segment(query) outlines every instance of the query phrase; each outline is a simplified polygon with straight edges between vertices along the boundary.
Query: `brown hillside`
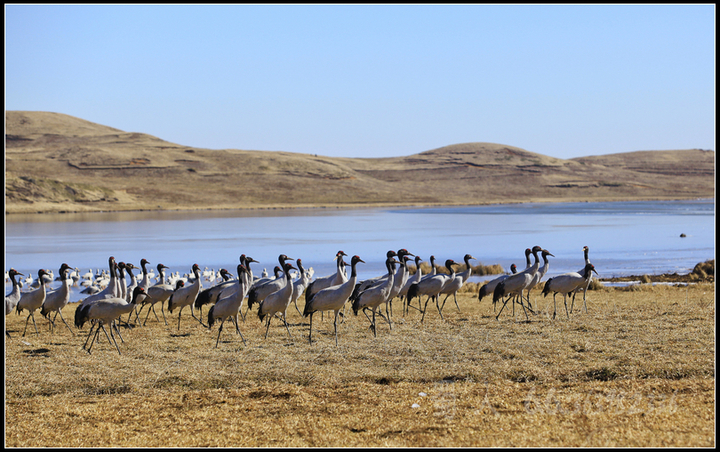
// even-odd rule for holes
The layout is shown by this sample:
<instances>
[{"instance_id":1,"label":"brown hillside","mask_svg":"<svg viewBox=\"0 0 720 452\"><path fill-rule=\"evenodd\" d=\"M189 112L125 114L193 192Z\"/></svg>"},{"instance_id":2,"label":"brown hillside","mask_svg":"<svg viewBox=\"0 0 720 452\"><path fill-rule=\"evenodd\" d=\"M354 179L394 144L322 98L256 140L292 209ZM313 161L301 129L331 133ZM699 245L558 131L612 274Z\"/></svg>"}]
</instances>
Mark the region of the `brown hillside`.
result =
<instances>
[{"instance_id":1,"label":"brown hillside","mask_svg":"<svg viewBox=\"0 0 720 452\"><path fill-rule=\"evenodd\" d=\"M449 146L405 157L364 159L326 157L295 153L240 150L210 150L173 144L147 134L126 132L58 113L7 111L6 116L6 213L78 211L114 211L125 210L274 208L319 206L448 205L514 202L626 200L637 199L682 199L714 196L714 152L700 150L648 151L564 160L533 153L515 147L490 143L468 143Z\"/></svg>"}]
</instances>

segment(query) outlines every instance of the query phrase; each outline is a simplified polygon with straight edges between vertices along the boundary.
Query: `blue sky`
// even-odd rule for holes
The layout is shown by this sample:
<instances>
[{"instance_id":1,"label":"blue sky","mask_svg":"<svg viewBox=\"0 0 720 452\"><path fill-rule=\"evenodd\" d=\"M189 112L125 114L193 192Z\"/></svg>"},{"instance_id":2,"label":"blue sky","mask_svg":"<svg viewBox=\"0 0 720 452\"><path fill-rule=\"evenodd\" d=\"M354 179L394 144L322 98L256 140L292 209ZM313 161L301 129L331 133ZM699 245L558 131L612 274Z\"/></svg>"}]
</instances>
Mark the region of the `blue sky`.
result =
<instances>
[{"instance_id":1,"label":"blue sky","mask_svg":"<svg viewBox=\"0 0 720 452\"><path fill-rule=\"evenodd\" d=\"M622 152L698 148L715 150L715 5L707 5L267 5L5 5L5 110L54 111L127 131L147 133L174 143L202 148L283 151L342 157L384 157L409 155L452 144L481 141L506 144L553 157L566 158Z\"/></svg>"}]
</instances>

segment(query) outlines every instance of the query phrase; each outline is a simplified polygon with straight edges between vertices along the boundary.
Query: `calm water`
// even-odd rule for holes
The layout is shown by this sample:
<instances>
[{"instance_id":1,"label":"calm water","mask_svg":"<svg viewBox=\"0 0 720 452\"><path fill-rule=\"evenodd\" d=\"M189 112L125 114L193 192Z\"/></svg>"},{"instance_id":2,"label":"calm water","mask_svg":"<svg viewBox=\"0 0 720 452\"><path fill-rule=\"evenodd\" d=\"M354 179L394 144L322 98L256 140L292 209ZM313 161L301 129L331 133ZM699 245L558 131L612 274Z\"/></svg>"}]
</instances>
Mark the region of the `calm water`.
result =
<instances>
[{"instance_id":1,"label":"calm water","mask_svg":"<svg viewBox=\"0 0 720 452\"><path fill-rule=\"evenodd\" d=\"M216 270L223 267L234 273L241 253L261 261L253 266L254 273L259 275L264 267L271 272L280 253L302 259L305 267L313 267L318 277L334 272L334 255L340 249L351 255L358 254L367 262L359 266L360 279L384 273L384 257L387 250L405 248L427 261L432 253L441 263L450 258L460 262L467 252L486 265L499 264L507 270L512 262L524 269L524 249L538 244L553 253L548 276L580 269L583 264L582 246L590 247L590 258L602 277L673 272L687 273L699 262L715 258L715 203L711 199L688 201L588 203L543 203L463 207L368 209L349 210L329 209L211 212L147 212L6 216L5 267L36 275L39 268L49 268L56 272L63 261L82 271L105 269L109 255L139 266L140 258L146 258L153 266L162 262L172 270L188 274L193 263ZM83 298L75 291L73 299Z\"/></svg>"}]
</instances>

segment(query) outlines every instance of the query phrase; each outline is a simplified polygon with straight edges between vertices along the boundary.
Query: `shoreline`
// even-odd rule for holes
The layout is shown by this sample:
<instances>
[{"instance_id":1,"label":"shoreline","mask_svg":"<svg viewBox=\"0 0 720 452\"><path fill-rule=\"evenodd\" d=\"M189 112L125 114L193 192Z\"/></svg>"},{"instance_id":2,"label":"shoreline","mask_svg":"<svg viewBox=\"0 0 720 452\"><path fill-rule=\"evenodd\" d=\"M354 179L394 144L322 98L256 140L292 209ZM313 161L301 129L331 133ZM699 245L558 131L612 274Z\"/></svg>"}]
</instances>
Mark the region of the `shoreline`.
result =
<instances>
[{"instance_id":1,"label":"shoreline","mask_svg":"<svg viewBox=\"0 0 720 452\"><path fill-rule=\"evenodd\" d=\"M78 210L64 209L49 211L45 209L41 210L32 210L18 211L14 209L8 211L6 206L5 217L25 215L56 215L73 214L155 212L219 212L242 211L242 212L284 210L292 211L305 210L353 210L383 208L421 208L444 207L465 207L518 204L569 203L631 202L674 201L714 200L714 197L638 197L616 198L612 197L589 200L561 199L548 199L523 201L515 200L488 202L465 203L378 203L315 205L270 205L235 207L209 207L157 208L153 209L145 208L89 210Z\"/></svg>"}]
</instances>

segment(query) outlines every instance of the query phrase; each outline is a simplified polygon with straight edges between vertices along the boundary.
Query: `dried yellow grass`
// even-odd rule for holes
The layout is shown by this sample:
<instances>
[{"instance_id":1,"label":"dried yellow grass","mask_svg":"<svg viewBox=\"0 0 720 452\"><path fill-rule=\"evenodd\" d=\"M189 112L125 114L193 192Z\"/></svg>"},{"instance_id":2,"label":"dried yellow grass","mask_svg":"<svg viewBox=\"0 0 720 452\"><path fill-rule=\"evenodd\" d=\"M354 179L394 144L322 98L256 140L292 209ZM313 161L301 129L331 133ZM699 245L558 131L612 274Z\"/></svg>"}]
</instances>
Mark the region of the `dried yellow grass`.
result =
<instances>
[{"instance_id":1,"label":"dried yellow grass","mask_svg":"<svg viewBox=\"0 0 720 452\"><path fill-rule=\"evenodd\" d=\"M263 339L265 329L253 312L240 327L248 343L246 347L228 324L216 349L217 326L208 331L185 313L178 333L176 315L169 317L169 326L150 320L146 328L122 329L121 356L102 334L91 355L82 349L88 327L73 337L61 323L53 335L48 332L47 321L37 316L41 334L21 337L25 316L11 314L5 318L12 338L6 341L6 447L271 447L276 446L355 447L362 446L513 447L713 447L715 443L715 322L714 283L683 287L648 286L638 291L604 289L588 293L588 313L576 309L567 320L560 298L558 319L551 321L552 301L535 290L530 298L539 313L527 324L521 311L507 309L497 321L487 298L479 305L475 291L459 294L460 313L450 299L442 321L433 305L422 324L414 308L403 320L398 302L394 305L395 323L391 332L383 319L378 319L378 336L374 338L364 315L353 316L350 309L339 329L339 347L335 348L332 321L314 316L313 345L307 343L308 323L291 306L288 312L292 342L278 319L273 321L267 340ZM72 318L75 306L66 307L64 318Z\"/></svg>"}]
</instances>

